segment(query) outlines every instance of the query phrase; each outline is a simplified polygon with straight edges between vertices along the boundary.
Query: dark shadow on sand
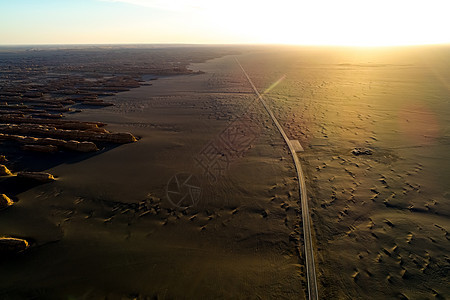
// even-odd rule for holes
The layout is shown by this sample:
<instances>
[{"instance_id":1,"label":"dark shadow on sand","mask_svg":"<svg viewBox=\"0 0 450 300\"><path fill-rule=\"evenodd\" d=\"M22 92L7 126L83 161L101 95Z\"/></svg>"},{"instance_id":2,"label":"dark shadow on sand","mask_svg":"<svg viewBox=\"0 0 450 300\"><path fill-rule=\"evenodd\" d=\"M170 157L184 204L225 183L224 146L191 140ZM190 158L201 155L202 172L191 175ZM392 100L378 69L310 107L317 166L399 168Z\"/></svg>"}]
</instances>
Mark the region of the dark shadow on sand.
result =
<instances>
[{"instance_id":1,"label":"dark shadow on sand","mask_svg":"<svg viewBox=\"0 0 450 300\"><path fill-rule=\"evenodd\" d=\"M55 153L43 153L23 150L19 147L17 147L17 143L10 141L6 141L1 144L1 153L6 156L8 160L5 164L11 172L15 173L21 171L42 172L62 164L74 164L101 154L120 146L116 144L98 143L99 151L89 153L85 153L70 151L59 151ZM14 196L44 183L34 182L36 181L16 177L18 176L9 176L7 177L0 177L0 193L5 194L14 200L18 200ZM58 174L53 174L56 179Z\"/></svg>"}]
</instances>

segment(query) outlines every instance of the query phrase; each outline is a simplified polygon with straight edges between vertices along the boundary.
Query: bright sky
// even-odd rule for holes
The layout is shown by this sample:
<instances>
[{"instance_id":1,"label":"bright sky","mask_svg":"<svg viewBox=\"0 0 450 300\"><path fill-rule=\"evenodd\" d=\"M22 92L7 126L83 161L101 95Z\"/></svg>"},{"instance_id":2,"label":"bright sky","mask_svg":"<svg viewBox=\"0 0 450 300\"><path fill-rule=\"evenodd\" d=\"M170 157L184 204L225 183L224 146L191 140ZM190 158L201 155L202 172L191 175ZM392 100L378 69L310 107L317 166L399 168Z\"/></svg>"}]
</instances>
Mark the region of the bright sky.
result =
<instances>
[{"instance_id":1,"label":"bright sky","mask_svg":"<svg viewBox=\"0 0 450 300\"><path fill-rule=\"evenodd\" d=\"M42 0L0 0L0 44L68 44L139 43L266 43L369 46L450 43L450 0L252 0Z\"/></svg>"}]
</instances>

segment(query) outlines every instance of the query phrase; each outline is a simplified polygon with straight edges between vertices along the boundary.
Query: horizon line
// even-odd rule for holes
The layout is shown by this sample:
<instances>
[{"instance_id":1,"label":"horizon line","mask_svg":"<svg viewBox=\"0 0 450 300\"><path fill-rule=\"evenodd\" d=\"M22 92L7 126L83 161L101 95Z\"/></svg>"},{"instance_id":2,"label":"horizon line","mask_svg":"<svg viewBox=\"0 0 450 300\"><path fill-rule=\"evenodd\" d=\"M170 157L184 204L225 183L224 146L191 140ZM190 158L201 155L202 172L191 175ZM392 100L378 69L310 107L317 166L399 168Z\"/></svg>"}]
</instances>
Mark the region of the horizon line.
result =
<instances>
[{"instance_id":1,"label":"horizon line","mask_svg":"<svg viewBox=\"0 0 450 300\"><path fill-rule=\"evenodd\" d=\"M282 46L315 47L341 47L364 48L386 48L399 47L442 46L450 46L450 42L436 43L410 44L379 45L369 45L347 44L312 44L304 43L306 44L286 43L194 43L175 42L167 43L158 42L150 43L126 43L128 42L122 43L117 43L29 43L31 44L21 43L14 44L12 43L0 44L0 47L6 48L7 47L25 47L48 46Z\"/></svg>"}]
</instances>

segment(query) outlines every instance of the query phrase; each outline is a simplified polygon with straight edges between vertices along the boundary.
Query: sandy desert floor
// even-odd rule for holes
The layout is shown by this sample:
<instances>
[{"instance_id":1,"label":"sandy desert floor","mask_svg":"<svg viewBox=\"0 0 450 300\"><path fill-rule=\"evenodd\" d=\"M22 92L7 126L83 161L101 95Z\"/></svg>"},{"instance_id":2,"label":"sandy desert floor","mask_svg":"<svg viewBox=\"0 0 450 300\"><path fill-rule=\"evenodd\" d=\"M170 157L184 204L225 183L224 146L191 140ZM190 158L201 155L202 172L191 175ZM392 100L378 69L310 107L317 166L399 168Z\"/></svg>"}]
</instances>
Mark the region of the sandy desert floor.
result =
<instances>
[{"instance_id":1,"label":"sandy desert floor","mask_svg":"<svg viewBox=\"0 0 450 300\"><path fill-rule=\"evenodd\" d=\"M315 229L321 294L324 299L339 298L353 299L386 298L418 299L447 298L450 294L448 283L449 275L449 170L449 95L448 48L425 48L360 51L318 49L298 55L295 50L289 53L272 54L272 60L262 60L265 54L250 56L256 69L278 70L278 74L260 76L260 86L267 86L268 82L284 75L286 79L267 96L291 138L299 139L306 150L301 156L308 178L308 187L313 209L313 224ZM355 148L370 149L373 155L354 155L350 152Z\"/></svg>"},{"instance_id":2,"label":"sandy desert floor","mask_svg":"<svg viewBox=\"0 0 450 300\"><path fill-rule=\"evenodd\" d=\"M292 299L305 298L306 287L302 245L300 210L295 172L286 145L257 99L234 59L231 55L190 66L192 70L203 70L204 74L161 77L144 86L106 98L114 106L84 111L76 115L77 120L106 122L108 131L130 132L140 138L138 142L105 149L93 155L57 165L49 170L58 181L34 187L18 195L16 204L0 213L0 235L28 238L33 245L28 252L0 262L0 296L7 299L37 298L124 299L155 297L163 299L184 298L271 298ZM320 297L324 299L444 299L449 297L450 242L449 137L449 48L389 49L374 51L352 49L247 47L237 57L269 104L290 138L299 140L305 149L299 156L305 169L313 224ZM175 179L187 179L191 185L177 190ZM370 149L372 155L353 155L354 148ZM188 198L179 203L175 190Z\"/></svg>"},{"instance_id":3,"label":"sandy desert floor","mask_svg":"<svg viewBox=\"0 0 450 300\"><path fill-rule=\"evenodd\" d=\"M140 138L139 142L121 146L78 162L62 164L48 171L59 178L53 183L36 187L18 196L20 201L2 214L0 230L5 234L33 238L35 248L25 256L5 262L2 270L8 275L2 285L4 295L56 297L69 295L80 298L154 296L162 298L194 298L271 297L292 298L303 295L302 270L297 248L299 239L298 200L296 196L295 174L279 136L260 107L253 105L252 114L239 126L232 128L233 132L250 124L257 128L247 135L250 139L226 166L223 172L212 179L198 163L203 160L202 150L220 137L221 132L243 116L255 98L232 57L198 66L208 74L160 78L149 85L107 99L117 106L98 110L85 111L75 117L79 120L107 121L111 130L129 131ZM194 208L178 209L167 200L167 188L173 175L191 173L198 179L201 193Z\"/></svg>"}]
</instances>

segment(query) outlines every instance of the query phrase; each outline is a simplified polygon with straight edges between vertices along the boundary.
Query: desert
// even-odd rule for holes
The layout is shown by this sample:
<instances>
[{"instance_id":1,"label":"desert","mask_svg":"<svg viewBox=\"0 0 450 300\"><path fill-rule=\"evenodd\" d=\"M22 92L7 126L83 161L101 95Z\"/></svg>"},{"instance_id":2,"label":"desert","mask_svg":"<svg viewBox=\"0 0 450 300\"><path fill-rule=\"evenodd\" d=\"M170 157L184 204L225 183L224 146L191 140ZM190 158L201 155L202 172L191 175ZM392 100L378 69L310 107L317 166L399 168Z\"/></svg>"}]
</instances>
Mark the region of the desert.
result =
<instances>
[{"instance_id":1,"label":"desert","mask_svg":"<svg viewBox=\"0 0 450 300\"><path fill-rule=\"evenodd\" d=\"M449 103L449 46L390 47L378 49L302 46L232 46L120 47L0 48L0 299L305 299L310 296L305 254L305 240L299 180L289 148L261 101L262 97L290 141L297 141L295 153L304 172L319 299L445 299L449 297L450 206Z\"/></svg>"}]
</instances>

